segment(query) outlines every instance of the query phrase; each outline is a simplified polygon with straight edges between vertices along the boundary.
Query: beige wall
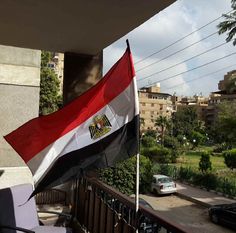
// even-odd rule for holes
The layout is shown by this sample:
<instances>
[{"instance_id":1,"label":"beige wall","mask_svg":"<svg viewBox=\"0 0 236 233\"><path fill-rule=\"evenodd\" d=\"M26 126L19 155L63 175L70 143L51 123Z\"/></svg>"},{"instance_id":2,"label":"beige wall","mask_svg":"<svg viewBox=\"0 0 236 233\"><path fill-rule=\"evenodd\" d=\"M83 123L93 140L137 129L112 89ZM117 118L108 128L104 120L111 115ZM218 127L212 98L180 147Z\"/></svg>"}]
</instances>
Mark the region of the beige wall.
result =
<instances>
[{"instance_id":1,"label":"beige wall","mask_svg":"<svg viewBox=\"0 0 236 233\"><path fill-rule=\"evenodd\" d=\"M38 116L39 106L39 94L40 72L41 51L36 50L26 49L4 46L0 46L0 167L10 167L25 166L23 161L4 139L3 136L7 134L29 120Z\"/></svg>"},{"instance_id":2,"label":"beige wall","mask_svg":"<svg viewBox=\"0 0 236 233\"><path fill-rule=\"evenodd\" d=\"M172 113L172 102L169 97L166 101L166 99L156 99L148 98L148 94L150 93L139 93L140 116L140 117L144 119L144 125L141 125L141 130L153 129L154 130L156 129L155 125L155 121L158 117L159 116L165 116L170 117Z\"/></svg>"}]
</instances>

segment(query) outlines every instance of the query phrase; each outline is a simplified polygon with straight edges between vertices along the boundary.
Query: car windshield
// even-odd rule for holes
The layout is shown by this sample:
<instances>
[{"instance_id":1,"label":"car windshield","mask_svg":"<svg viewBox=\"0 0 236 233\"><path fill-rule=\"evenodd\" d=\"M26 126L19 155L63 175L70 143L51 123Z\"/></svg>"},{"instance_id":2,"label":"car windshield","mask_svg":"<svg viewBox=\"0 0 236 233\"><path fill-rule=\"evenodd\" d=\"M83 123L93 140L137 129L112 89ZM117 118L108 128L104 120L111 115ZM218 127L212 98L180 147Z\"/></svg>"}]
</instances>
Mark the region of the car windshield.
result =
<instances>
[{"instance_id":1,"label":"car windshield","mask_svg":"<svg viewBox=\"0 0 236 233\"><path fill-rule=\"evenodd\" d=\"M159 182L164 183L168 183L172 182L172 179L168 177L161 177L163 178L159 178L158 181Z\"/></svg>"}]
</instances>

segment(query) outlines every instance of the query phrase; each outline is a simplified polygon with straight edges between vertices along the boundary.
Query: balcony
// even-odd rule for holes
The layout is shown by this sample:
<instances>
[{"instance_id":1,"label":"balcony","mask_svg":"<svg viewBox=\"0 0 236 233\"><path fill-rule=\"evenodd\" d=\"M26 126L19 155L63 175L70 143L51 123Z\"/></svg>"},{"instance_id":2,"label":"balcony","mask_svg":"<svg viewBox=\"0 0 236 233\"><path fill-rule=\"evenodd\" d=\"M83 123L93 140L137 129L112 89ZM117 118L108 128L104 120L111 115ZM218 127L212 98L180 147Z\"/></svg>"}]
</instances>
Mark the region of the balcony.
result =
<instances>
[{"instance_id":1,"label":"balcony","mask_svg":"<svg viewBox=\"0 0 236 233\"><path fill-rule=\"evenodd\" d=\"M181 233L187 232L186 229L167 221L156 213L154 210L140 206L136 219L135 205L134 200L119 192L113 188L94 178L82 178L73 183L73 190L74 202L72 210L72 214L75 216L73 226L74 232L106 233L127 233L136 232L136 226L138 226L139 232L146 233L146 232ZM42 195L40 200L42 203Z\"/></svg>"}]
</instances>

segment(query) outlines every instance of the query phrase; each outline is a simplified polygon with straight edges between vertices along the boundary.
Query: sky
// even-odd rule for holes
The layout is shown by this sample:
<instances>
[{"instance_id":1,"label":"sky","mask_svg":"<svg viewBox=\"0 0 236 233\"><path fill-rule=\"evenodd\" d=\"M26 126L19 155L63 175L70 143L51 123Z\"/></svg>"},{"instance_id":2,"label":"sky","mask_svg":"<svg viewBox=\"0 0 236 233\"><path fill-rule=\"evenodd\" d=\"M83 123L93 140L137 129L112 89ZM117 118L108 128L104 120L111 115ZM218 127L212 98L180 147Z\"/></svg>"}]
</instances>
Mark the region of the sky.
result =
<instances>
[{"instance_id":1,"label":"sky","mask_svg":"<svg viewBox=\"0 0 236 233\"><path fill-rule=\"evenodd\" d=\"M125 40L129 39L130 45L134 60L138 87L140 88L160 82L161 92L183 96L197 95L202 94L206 96L210 93L218 90L218 82L223 79L224 74L236 68L236 54L197 69L194 68L236 52L236 46L233 46L231 42L225 44L226 34L218 35L218 33L211 36L210 35L218 31L216 25L224 19L222 18L180 41L177 43L147 59L143 60L146 57L166 47L177 40L187 35L231 10L231 0L177 0L177 1L120 39L105 49L104 50L104 75L111 67L122 55L126 48L126 44ZM171 56L170 55L200 40L202 41L186 49ZM208 50L212 50L195 58L185 62L184 61ZM195 70L179 75L177 75L191 69ZM146 67L154 62L157 64ZM173 66L179 63L181 65ZM196 79L195 82L190 80ZM206 75L214 72L214 74ZM209 36L206 40L204 38ZM211 49L218 46L218 48ZM215 72L221 69L221 71ZM158 74L152 75L154 73ZM169 77L176 76L172 78ZM163 81L160 80L167 79Z\"/></svg>"}]
</instances>

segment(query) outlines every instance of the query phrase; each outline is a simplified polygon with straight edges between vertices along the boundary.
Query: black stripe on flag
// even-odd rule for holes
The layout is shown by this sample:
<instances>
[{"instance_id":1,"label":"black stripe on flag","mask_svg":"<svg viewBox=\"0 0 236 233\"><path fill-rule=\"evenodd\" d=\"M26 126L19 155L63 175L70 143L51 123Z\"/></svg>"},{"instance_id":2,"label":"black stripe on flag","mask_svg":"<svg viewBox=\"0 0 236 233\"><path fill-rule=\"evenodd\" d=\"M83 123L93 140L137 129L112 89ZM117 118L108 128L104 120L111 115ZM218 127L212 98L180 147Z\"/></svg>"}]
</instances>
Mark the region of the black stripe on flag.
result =
<instances>
[{"instance_id":1,"label":"black stripe on flag","mask_svg":"<svg viewBox=\"0 0 236 233\"><path fill-rule=\"evenodd\" d=\"M106 137L102 139L97 142L90 145L74 151L64 155L58 159L45 176L38 183L36 188L34 192L31 196L41 191L46 188L52 187L65 182L80 175L81 170L87 169L86 170L111 166L120 161L125 159L138 153L139 131L139 115L136 115L131 122L126 124L118 130Z\"/></svg>"}]
</instances>

